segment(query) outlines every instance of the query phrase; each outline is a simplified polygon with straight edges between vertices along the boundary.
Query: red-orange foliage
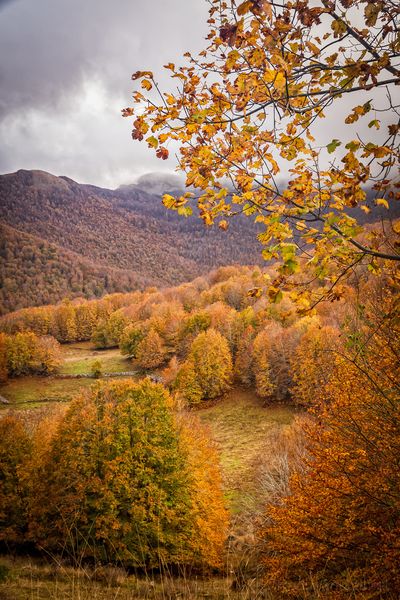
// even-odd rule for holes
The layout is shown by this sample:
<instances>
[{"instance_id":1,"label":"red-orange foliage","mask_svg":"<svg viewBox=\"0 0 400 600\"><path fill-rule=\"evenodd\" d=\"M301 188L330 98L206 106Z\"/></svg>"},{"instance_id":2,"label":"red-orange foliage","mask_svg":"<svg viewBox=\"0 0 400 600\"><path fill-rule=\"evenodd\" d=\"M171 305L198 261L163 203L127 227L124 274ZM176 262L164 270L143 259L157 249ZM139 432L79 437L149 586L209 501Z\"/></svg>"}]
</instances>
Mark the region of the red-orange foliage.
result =
<instances>
[{"instance_id":1,"label":"red-orange foliage","mask_svg":"<svg viewBox=\"0 0 400 600\"><path fill-rule=\"evenodd\" d=\"M27 492L21 482L20 470L23 463L31 454L31 441L21 418L15 415L8 415L0 419L0 546L8 548L25 543L28 524L26 508L27 498Z\"/></svg>"},{"instance_id":2,"label":"red-orange foliage","mask_svg":"<svg viewBox=\"0 0 400 600\"><path fill-rule=\"evenodd\" d=\"M368 592L368 598L395 598L400 586L400 427L399 382L400 368L399 321L398 302L384 297L391 292L386 288L380 301L366 309L364 324L356 338L349 333L347 349L330 355L330 379L314 391L318 405L314 421L306 430L309 454L307 473L294 475L290 481L291 492L280 505L270 506L267 512L267 522L264 528L266 579L279 589L282 597L294 597L320 579L327 595L335 588L335 598L363 597L363 591Z\"/></svg>"}]
</instances>

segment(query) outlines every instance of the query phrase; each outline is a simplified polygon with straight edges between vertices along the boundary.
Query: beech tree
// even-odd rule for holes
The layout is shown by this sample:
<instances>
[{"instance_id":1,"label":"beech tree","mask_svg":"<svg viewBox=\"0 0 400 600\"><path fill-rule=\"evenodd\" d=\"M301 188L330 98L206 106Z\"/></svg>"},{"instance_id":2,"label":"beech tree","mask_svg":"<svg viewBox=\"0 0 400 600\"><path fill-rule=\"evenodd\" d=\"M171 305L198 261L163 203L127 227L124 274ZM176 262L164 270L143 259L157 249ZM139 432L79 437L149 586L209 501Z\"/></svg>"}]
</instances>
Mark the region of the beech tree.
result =
<instances>
[{"instance_id":1,"label":"beech tree","mask_svg":"<svg viewBox=\"0 0 400 600\"><path fill-rule=\"evenodd\" d=\"M8 377L7 354L7 337L4 333L0 333L0 382L6 381Z\"/></svg>"},{"instance_id":2,"label":"beech tree","mask_svg":"<svg viewBox=\"0 0 400 600\"><path fill-rule=\"evenodd\" d=\"M328 370L328 376L321 385L315 385L314 370L308 375L314 382L312 399L314 416L305 429L307 457L300 470L291 477L289 494L268 507L263 531L266 577L279 591L282 598L294 598L318 587L320 597L328 597L334 588L336 598L364 597L366 589L371 598L394 598L398 593L400 582L400 555L398 542L400 530L400 484L399 451L400 429L399 400L400 350L399 339L398 299L390 283L381 280L380 287L358 315L357 337L349 329L343 331L348 341L335 347L335 339L329 354L322 349L320 370ZM316 341L316 348L320 343L330 331L322 329L321 339ZM307 362L304 356L305 374L307 378ZM296 385L306 385L301 379Z\"/></svg>"},{"instance_id":3,"label":"beech tree","mask_svg":"<svg viewBox=\"0 0 400 600\"><path fill-rule=\"evenodd\" d=\"M178 422L172 410L172 400L163 386L144 380L139 383L126 381L100 384L88 393L74 400L61 420L47 448L38 461L33 461L33 483L30 489L30 538L48 551L63 551L77 561L87 558L117 561L136 566L158 567L173 563L181 563L215 567L220 565L227 524L216 453L199 424L187 423L183 416Z\"/></svg>"},{"instance_id":4,"label":"beech tree","mask_svg":"<svg viewBox=\"0 0 400 600\"><path fill-rule=\"evenodd\" d=\"M339 332L333 327L315 324L308 329L302 337L297 348L292 356L291 364L291 368L294 384L292 388L292 396L297 403L310 407L316 403L324 400L324 389L329 384L331 376L334 374L335 362L335 353L338 349L339 345Z\"/></svg>"},{"instance_id":5,"label":"beech tree","mask_svg":"<svg viewBox=\"0 0 400 600\"><path fill-rule=\"evenodd\" d=\"M26 541L26 535L28 524L26 509L27 496L25 487L21 484L19 470L22 463L30 456L31 448L31 441L21 418L11 414L0 419L0 541L0 546L6 547L15 546Z\"/></svg>"},{"instance_id":6,"label":"beech tree","mask_svg":"<svg viewBox=\"0 0 400 600\"><path fill-rule=\"evenodd\" d=\"M156 368L165 362L167 351L159 334L154 329L150 329L142 340L138 343L136 351L136 359L139 366L146 369Z\"/></svg>"},{"instance_id":7,"label":"beech tree","mask_svg":"<svg viewBox=\"0 0 400 600\"><path fill-rule=\"evenodd\" d=\"M125 327L128 325L128 320L121 311L115 311L104 320L99 322L92 335L92 341L96 348L109 348L118 346L120 339Z\"/></svg>"},{"instance_id":8,"label":"beech tree","mask_svg":"<svg viewBox=\"0 0 400 600\"><path fill-rule=\"evenodd\" d=\"M14 335L3 335L0 341L0 364L6 365L6 375L13 376L25 375L29 373L47 375L55 372L61 363L61 355L59 343L53 338L49 336L40 337L31 332L27 331L18 333Z\"/></svg>"},{"instance_id":9,"label":"beech tree","mask_svg":"<svg viewBox=\"0 0 400 600\"><path fill-rule=\"evenodd\" d=\"M272 377L270 361L271 346L269 338L269 333L267 329L264 329L255 337L253 345L253 369L256 386L256 391L259 396L263 398L270 398L274 391L275 386Z\"/></svg>"},{"instance_id":10,"label":"beech tree","mask_svg":"<svg viewBox=\"0 0 400 600\"><path fill-rule=\"evenodd\" d=\"M187 359L177 374L176 387L179 393L191 404L197 403L204 399L216 398L229 389L233 374L232 358L227 340L217 331L211 328L197 336L193 342Z\"/></svg>"},{"instance_id":11,"label":"beech tree","mask_svg":"<svg viewBox=\"0 0 400 600\"><path fill-rule=\"evenodd\" d=\"M243 386L250 387L253 383L253 351L254 329L250 324L242 334L239 341L234 364L234 373L236 377Z\"/></svg>"},{"instance_id":12,"label":"beech tree","mask_svg":"<svg viewBox=\"0 0 400 600\"><path fill-rule=\"evenodd\" d=\"M143 329L140 325L133 323L123 329L120 339L119 346L122 354L134 358L136 357L137 349L139 344L145 336Z\"/></svg>"},{"instance_id":13,"label":"beech tree","mask_svg":"<svg viewBox=\"0 0 400 600\"><path fill-rule=\"evenodd\" d=\"M138 71L131 77L142 86L133 93L135 107L123 109L123 116L134 117L132 135L134 140L145 141L161 160L169 156L169 147L179 148L178 169L185 173L188 191L179 197L164 195L164 205L186 216L192 213L194 203L206 225L217 223L223 231L229 226L229 219L240 213L250 216L264 229L258 236L263 245L263 258L281 260L280 275L268 288L271 299L279 298L281 290L287 287L295 298L292 276L303 266L300 256L306 257L308 273L304 283L313 279L315 295L301 299L306 308L320 298L319 285L330 298L340 294L340 286L335 290L336 283L356 265L365 261L372 272L379 272L381 260L400 261L400 252L393 239L400 233L399 224L385 230L380 224L365 229L359 216L377 206L387 210L398 198L395 166L399 157L397 86L400 82L399 58L399 5L392 0L373 2L369 0L297 0L290 2L259 0L232 1L210 0L208 46L196 57L187 52L184 66L165 65L177 87L173 92L162 92L151 71ZM324 138L320 131L323 118L331 120L331 131L341 131Z\"/></svg>"}]
</instances>

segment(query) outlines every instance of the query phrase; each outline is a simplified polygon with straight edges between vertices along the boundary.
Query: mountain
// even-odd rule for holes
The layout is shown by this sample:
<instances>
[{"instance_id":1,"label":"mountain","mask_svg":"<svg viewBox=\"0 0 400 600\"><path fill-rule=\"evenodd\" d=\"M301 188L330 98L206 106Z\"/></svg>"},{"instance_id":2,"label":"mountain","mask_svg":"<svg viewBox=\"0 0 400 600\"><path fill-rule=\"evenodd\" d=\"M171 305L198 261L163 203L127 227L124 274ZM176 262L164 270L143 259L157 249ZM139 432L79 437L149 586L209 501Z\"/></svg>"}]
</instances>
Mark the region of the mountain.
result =
<instances>
[{"instance_id":1,"label":"mountain","mask_svg":"<svg viewBox=\"0 0 400 600\"><path fill-rule=\"evenodd\" d=\"M255 237L254 224L245 219L235 220L226 232L216 228L205 228L198 218L182 218L162 205L160 195L143 191L146 181L112 190L78 183L66 177L58 177L42 171L20 171L0 176L1 237L0 246L0 314L22 307L60 301L64 297L91 297L110 292L140 289L152 285L162 286L179 284L221 265L237 263L246 264L260 262L260 246ZM149 189L156 189L155 182L149 181Z\"/></svg>"}]
</instances>

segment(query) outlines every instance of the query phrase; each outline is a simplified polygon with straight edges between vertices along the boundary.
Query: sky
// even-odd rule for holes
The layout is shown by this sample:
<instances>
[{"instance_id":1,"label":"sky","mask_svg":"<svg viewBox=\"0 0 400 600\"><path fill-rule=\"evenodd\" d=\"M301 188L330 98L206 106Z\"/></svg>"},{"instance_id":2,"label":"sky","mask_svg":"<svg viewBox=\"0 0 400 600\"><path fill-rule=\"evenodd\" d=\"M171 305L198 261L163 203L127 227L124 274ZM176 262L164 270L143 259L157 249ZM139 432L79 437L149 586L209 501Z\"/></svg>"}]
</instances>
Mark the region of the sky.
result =
<instances>
[{"instance_id":1,"label":"sky","mask_svg":"<svg viewBox=\"0 0 400 600\"><path fill-rule=\"evenodd\" d=\"M130 75L137 70L152 70L161 84L167 80L168 72L163 73L162 65L170 61L180 63L179 58L188 50L195 52L203 48L209 4L204 0L0 0L0 173L14 172L19 169L41 169L57 175L65 175L82 183L90 183L112 188L125 183L131 183L145 173L157 171L172 172L175 166L174 158L161 162L144 144L134 143L131 138L131 119L121 118L121 109L130 105L133 86Z\"/></svg>"},{"instance_id":2,"label":"sky","mask_svg":"<svg viewBox=\"0 0 400 600\"><path fill-rule=\"evenodd\" d=\"M144 174L158 172L173 173L176 162L174 155L167 161L157 159L144 143L133 142L131 138L132 119L122 119L121 109L131 105L131 95L134 88L130 75L137 70L152 70L162 89L172 89L168 71L162 68L168 61L180 64L182 55L188 50L195 54L206 46L207 23L209 3L205 0L0 0L0 174L22 169L41 169L57 175L66 175L77 181L111 188L138 181ZM351 94L336 103L328 118L319 123L316 139L324 146L333 138L341 138L353 128L343 127L344 117L357 102ZM385 96L385 88L361 94L359 102ZM364 126L358 123L353 126L355 136ZM287 178L287 168L281 164L281 173Z\"/></svg>"}]
</instances>

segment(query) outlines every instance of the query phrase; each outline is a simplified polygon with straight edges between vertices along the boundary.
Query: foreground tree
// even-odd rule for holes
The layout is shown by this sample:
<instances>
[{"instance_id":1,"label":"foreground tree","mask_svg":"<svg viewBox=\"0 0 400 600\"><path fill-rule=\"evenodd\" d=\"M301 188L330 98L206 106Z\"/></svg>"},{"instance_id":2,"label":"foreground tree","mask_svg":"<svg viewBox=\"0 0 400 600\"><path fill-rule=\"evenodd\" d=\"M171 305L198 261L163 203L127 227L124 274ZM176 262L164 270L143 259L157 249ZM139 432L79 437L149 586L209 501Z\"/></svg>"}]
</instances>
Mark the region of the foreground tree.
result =
<instances>
[{"instance_id":1,"label":"foreground tree","mask_svg":"<svg viewBox=\"0 0 400 600\"><path fill-rule=\"evenodd\" d=\"M8 415L0 419L0 547L8 550L22 544L26 541L28 522L26 510L27 496L26 488L21 484L20 469L24 461L30 457L31 449L31 440L24 426L23 420L15 415Z\"/></svg>"},{"instance_id":2,"label":"foreground tree","mask_svg":"<svg viewBox=\"0 0 400 600\"><path fill-rule=\"evenodd\" d=\"M265 246L264 259L282 259L281 276L268 287L273 300L300 266L299 256L306 252L308 268L316 282L327 286L330 294L338 280L364 259L373 271L379 271L379 258L400 261L398 246L391 244L400 227L386 231L379 226L364 229L358 216L348 210L357 207L368 214L375 205L388 209L396 199L395 166L399 157L399 129L395 86L400 83L399 57L400 43L398 34L400 9L394 1L344 0L340 2L299 0L285 3L265 0L247 0L241 3L211 0L209 46L196 57L186 54L189 63L184 66L165 65L178 87L177 92L162 94L150 71L138 71L131 77L141 82L142 91L135 91L133 97L139 108L125 108L123 116L134 116L132 138L146 141L160 159L168 158L168 145L179 146L179 167L186 175L186 185L193 189L180 197L164 196L164 204L184 215L192 214L191 202L195 199L201 217L207 226L217 221L222 229L229 227L227 219L241 213L251 216L265 228L258 238ZM320 122L325 116L336 119L333 129L343 127L342 139L320 138ZM288 173L288 182L283 184L281 175ZM352 98L350 109L344 98Z\"/></svg>"},{"instance_id":3,"label":"foreground tree","mask_svg":"<svg viewBox=\"0 0 400 600\"><path fill-rule=\"evenodd\" d=\"M64 553L78 562L85 558L117 561L136 566L160 567L173 563L219 566L223 550L227 521L223 501L216 455L200 427L186 424L183 417L178 423L172 409L172 400L161 385L145 380L137 384L130 382L101 384L72 403L59 425L40 464L35 465L29 505L30 519L30 538L47 551ZM212 536L208 535L209 529L216 530Z\"/></svg>"},{"instance_id":4,"label":"foreground tree","mask_svg":"<svg viewBox=\"0 0 400 600\"><path fill-rule=\"evenodd\" d=\"M399 368L400 362L398 302L384 296L389 293L386 286L379 302L365 310L364 325L354 347L352 338L350 347L331 352L329 377L322 386L314 388L315 418L306 429L306 445L309 453L306 472L295 473L290 482L290 493L268 508L266 525L263 531L266 573L269 583L279 589L280 597L296 597L305 591L318 589L321 597L362 598L366 591L369 598L397 598L400 582L400 550L398 542L400 531L400 455Z\"/></svg>"}]
</instances>

